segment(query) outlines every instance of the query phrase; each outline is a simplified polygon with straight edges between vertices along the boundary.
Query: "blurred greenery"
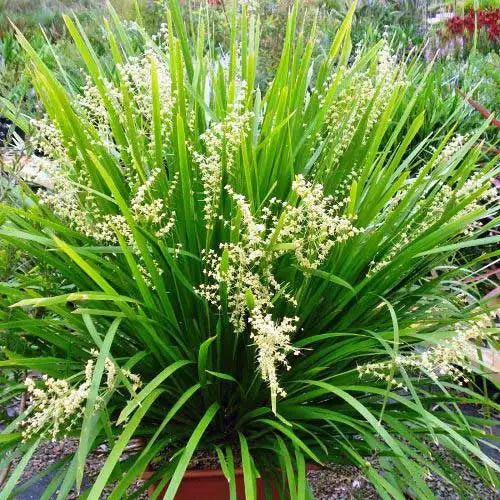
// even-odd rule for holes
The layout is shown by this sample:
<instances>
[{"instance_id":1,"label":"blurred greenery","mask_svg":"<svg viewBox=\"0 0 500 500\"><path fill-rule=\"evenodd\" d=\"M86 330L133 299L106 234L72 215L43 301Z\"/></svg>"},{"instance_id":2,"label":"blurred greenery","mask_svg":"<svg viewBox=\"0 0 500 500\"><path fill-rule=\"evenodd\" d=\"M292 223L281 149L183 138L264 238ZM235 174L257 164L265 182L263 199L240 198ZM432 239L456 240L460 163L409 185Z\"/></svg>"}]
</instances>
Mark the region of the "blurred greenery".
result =
<instances>
[{"instance_id":1,"label":"blurred greenery","mask_svg":"<svg viewBox=\"0 0 500 500\"><path fill-rule=\"evenodd\" d=\"M498 0L467 0L464 2L458 2L458 9L462 8L464 10L472 9L474 8L479 9L483 9L498 8L499 4Z\"/></svg>"},{"instance_id":2,"label":"blurred greenery","mask_svg":"<svg viewBox=\"0 0 500 500\"><path fill-rule=\"evenodd\" d=\"M425 79L419 78L414 82L413 91L422 84L424 88L418 95L412 114L415 118L424 111L424 122L422 128L416 136L414 141L419 142L430 134L434 135L437 141L448 129L451 123L456 120L458 124L458 132L465 135L483 125L485 118L475 109L458 93L457 88L463 92L490 111L494 111L500 101L500 56L496 53L492 52L488 54L475 53L470 55L466 60L452 58L438 59L433 64L432 69ZM491 144L495 144L499 138L499 129L492 124L485 131L485 137ZM420 75L424 73L429 63L425 61L419 61L420 69ZM405 96L408 103L413 97L412 91Z\"/></svg>"},{"instance_id":3,"label":"blurred greenery","mask_svg":"<svg viewBox=\"0 0 500 500\"><path fill-rule=\"evenodd\" d=\"M44 62L50 69L60 73L57 58L61 61L64 68L66 82L76 89L84 82L83 61L68 33L63 18L63 14L74 14L78 19L98 55L105 60L103 43L104 37L104 28L101 21L105 10L106 0L43 0L35 2L28 0L0 0L0 96L18 105L22 112L32 116L40 112L40 108L30 85L26 70L27 59L14 36L12 24L22 31ZM137 5L149 30L153 31L158 28L161 20L158 16L159 5L151 0L138 0ZM111 2L121 19L136 20L135 0L112 0Z\"/></svg>"}]
</instances>

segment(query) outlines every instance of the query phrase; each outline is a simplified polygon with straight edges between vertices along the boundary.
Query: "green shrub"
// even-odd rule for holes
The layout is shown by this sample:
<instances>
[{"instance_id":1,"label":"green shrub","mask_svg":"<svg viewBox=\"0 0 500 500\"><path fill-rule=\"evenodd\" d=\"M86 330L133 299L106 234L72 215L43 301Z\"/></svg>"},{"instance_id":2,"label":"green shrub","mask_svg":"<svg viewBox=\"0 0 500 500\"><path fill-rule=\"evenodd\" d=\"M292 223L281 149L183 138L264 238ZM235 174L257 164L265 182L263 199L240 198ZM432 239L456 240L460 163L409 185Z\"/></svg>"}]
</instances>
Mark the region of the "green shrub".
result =
<instances>
[{"instance_id":1,"label":"green shrub","mask_svg":"<svg viewBox=\"0 0 500 500\"><path fill-rule=\"evenodd\" d=\"M65 25L62 18L63 14L73 13L78 15L81 21L93 14L103 15L108 0L0 0L0 39L5 33L11 31L11 21L28 37L38 32L41 25L54 41L66 35ZM157 0L111 0L110 3L115 6L119 15L124 19L135 19L138 10L147 18L154 22L153 15L158 12ZM86 27L91 28L93 23L89 22ZM101 25L98 21L96 27Z\"/></svg>"},{"instance_id":2,"label":"green shrub","mask_svg":"<svg viewBox=\"0 0 500 500\"><path fill-rule=\"evenodd\" d=\"M470 361L496 331L470 277L489 254L456 266L455 250L497 242L499 237L482 237L498 220L498 207L489 183L500 168L494 161L483 161L475 145L482 130L466 138L449 131L430 153L428 140L408 149L424 120L423 113L408 123L414 100L405 102L413 71L393 55L384 40L351 55L350 29L354 4L328 50L319 60L312 58L317 37L314 26L309 37L297 28L297 5L288 19L281 59L269 88L263 93L255 85L260 51L255 18L230 11L230 52L219 57L202 23L191 47L178 3L172 0L165 30L153 41L144 38L149 49L138 57L121 23L113 16L107 34L116 67L104 67L73 20L65 20L91 76L81 94L68 93L19 32L19 40L32 59L32 80L48 116L31 124L39 147L53 160L51 190L30 195L32 203L23 209L1 207L7 220L0 230L1 238L16 245L53 272L50 286L39 287L38 274L27 274L21 286L2 286L3 300L18 307L9 310L8 335L23 335L33 347L33 356L9 351L0 366L42 371L46 378L25 380L32 400L31 412L6 426L0 441L1 450L24 456L4 488L3 495L16 494L15 483L29 457L43 439L78 435L81 443L68 468L53 481L60 499L81 482L86 454L107 442L112 449L87 498L97 499L107 483L117 479L111 498L119 498L158 454L168 455L149 481L170 481L166 498L172 498L196 449L217 453L234 494L234 456L241 455L247 499L255 498L255 476L272 477L293 498L307 497L305 463L352 462L361 468L384 498L403 498L409 487L414 498L434 497L423 479L429 470L452 481L457 491L467 493L468 485L430 451L435 442L492 485L499 468L477 444L488 437L487 420L460 413L460 402L499 406L475 391L474 374L484 372ZM119 463L120 457L132 435L144 437L145 449ZM380 470L365 459L376 453ZM480 224L486 215L494 218L492 223Z\"/></svg>"},{"instance_id":3,"label":"green shrub","mask_svg":"<svg viewBox=\"0 0 500 500\"><path fill-rule=\"evenodd\" d=\"M490 9L497 8L498 4L497 0L467 0L464 2L459 2L457 6L457 13L460 13L460 9L467 11L471 9Z\"/></svg>"},{"instance_id":4,"label":"green shrub","mask_svg":"<svg viewBox=\"0 0 500 500\"><path fill-rule=\"evenodd\" d=\"M394 1L390 0L375 0L365 2L361 1L357 9L352 33L353 43L369 42L374 43L384 35L391 39L394 46L400 46L407 51L422 43L424 34L422 30L423 16L423 9L421 5L413 0Z\"/></svg>"},{"instance_id":5,"label":"green shrub","mask_svg":"<svg viewBox=\"0 0 500 500\"><path fill-rule=\"evenodd\" d=\"M411 109L409 124L420 114L424 112L424 122L415 138L415 144L431 134L435 141L439 142L449 129L450 125L456 123L457 131L464 135L472 133L482 127L486 119L464 99L457 89L463 92L482 105L491 112L495 113L500 99L500 77L497 69L500 63L500 58L495 52L486 55L480 54L470 54L465 60L449 58L436 60L431 65L419 58L414 59L415 68L413 72L414 78L409 92L405 95L405 100L408 104L414 100L417 94L415 105ZM500 137L498 128L492 122L487 128L483 136L489 145L494 147ZM404 105L399 112L404 113ZM425 72L430 69L428 76Z\"/></svg>"}]
</instances>

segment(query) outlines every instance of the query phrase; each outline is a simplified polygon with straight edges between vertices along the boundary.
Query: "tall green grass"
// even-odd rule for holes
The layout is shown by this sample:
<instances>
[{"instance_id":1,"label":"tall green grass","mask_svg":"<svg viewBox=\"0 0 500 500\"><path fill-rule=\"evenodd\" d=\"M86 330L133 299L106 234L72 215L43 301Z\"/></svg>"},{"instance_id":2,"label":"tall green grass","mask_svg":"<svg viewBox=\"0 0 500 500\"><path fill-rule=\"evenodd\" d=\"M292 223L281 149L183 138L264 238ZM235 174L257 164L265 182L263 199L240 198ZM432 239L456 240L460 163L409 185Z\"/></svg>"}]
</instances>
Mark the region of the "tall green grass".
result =
<instances>
[{"instance_id":1,"label":"tall green grass","mask_svg":"<svg viewBox=\"0 0 500 500\"><path fill-rule=\"evenodd\" d=\"M462 414L459 403L471 403L499 409L474 383L474 372L486 375L480 361L468 362L498 331L487 322L488 303L478 297L474 282L465 281L498 250L464 265L454 257L458 250L497 242L499 237L483 237L498 221L498 208L489 184L500 168L494 159L485 162L477 145L482 130L468 137L454 137L453 126L438 145L426 139L409 149L424 121L423 113L407 123L421 87L407 100L413 66L397 59L383 41L351 54L352 6L327 53L314 60L317 32L304 33L296 23L298 4L289 15L280 63L268 89L255 88L259 54L259 22L244 9L231 11L230 52L220 55L201 22L195 41L189 40L178 2L171 0L165 31L153 40L141 33L150 51L140 56L113 10L106 28L115 67L103 67L76 20L64 19L91 76L81 95L68 93L19 32L18 39L32 60L31 78L47 112L47 119L30 124L40 147L54 159L52 191L32 193L24 208L1 207L7 220L0 229L0 238L21 248L53 273L50 284L41 283L34 272L21 283L3 283L2 336L26 338L29 352L6 348L0 367L36 370L48 377L9 388L4 401L28 389L35 404L0 433L0 448L6 453L0 467L17 455L23 457L0 493L2 499L21 491L15 484L36 447L53 434L79 437L79 448L56 473L48 488L61 499L81 484L86 456L104 442L112 449L87 497L97 499L105 486L116 480L111 498L124 498L128 487L158 454L169 454L149 481L169 486L165 497L172 499L196 449L217 454L234 499L236 455L241 457L247 499L255 498L257 476L273 482L293 500L311 497L305 478L306 463L350 462L361 468L383 498L434 498L424 479L429 470L451 481L458 492L468 493L468 485L431 449L436 442L488 483L497 485L498 466L479 447L489 438L489 419ZM45 407L59 411L78 388L80 397L68 414L37 422ZM137 454L119 461L130 439L141 436L146 446ZM380 469L366 459L376 454Z\"/></svg>"}]
</instances>

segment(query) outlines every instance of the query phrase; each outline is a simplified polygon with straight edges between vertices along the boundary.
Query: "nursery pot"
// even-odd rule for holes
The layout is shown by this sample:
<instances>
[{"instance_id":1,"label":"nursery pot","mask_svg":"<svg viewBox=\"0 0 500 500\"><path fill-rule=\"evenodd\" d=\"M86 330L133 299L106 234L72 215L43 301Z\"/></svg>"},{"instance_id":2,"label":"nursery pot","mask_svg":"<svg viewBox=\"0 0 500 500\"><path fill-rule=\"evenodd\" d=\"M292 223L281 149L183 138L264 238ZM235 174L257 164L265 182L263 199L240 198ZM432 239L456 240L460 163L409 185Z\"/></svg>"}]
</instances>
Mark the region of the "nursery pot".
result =
<instances>
[{"instance_id":1,"label":"nursery pot","mask_svg":"<svg viewBox=\"0 0 500 500\"><path fill-rule=\"evenodd\" d=\"M185 474L175 496L175 500L195 500L199 499L212 500L229 500L229 484L221 469L213 470L188 470ZM242 469L235 469L236 491L238 500L245 500L244 480ZM265 500L265 494L264 481L258 477L256 484L257 500ZM272 487L273 495L273 500L279 500L280 497L276 488ZM156 491L157 485L153 483L148 490L148 494L151 495ZM147 480L153 474L150 472L145 472L143 478ZM166 486L158 498L162 500L167 489ZM307 467L308 470L316 469L316 467Z\"/></svg>"}]
</instances>

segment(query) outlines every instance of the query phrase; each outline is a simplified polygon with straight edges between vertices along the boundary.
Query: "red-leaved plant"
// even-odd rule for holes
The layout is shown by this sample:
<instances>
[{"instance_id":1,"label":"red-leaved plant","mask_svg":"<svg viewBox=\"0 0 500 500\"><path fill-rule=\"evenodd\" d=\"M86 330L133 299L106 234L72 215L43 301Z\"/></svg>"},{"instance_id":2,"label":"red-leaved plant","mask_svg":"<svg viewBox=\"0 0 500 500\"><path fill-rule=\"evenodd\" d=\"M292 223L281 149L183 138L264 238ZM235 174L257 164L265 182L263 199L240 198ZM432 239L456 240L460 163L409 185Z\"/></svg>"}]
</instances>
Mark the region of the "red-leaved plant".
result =
<instances>
[{"instance_id":1,"label":"red-leaved plant","mask_svg":"<svg viewBox=\"0 0 500 500\"><path fill-rule=\"evenodd\" d=\"M468 38L473 35L476 25L478 30L484 30L487 34L489 40L498 42L500 38L500 8L495 9L483 9L477 10L471 9L463 16L453 16L446 21L446 27L450 35L459 35Z\"/></svg>"}]
</instances>

